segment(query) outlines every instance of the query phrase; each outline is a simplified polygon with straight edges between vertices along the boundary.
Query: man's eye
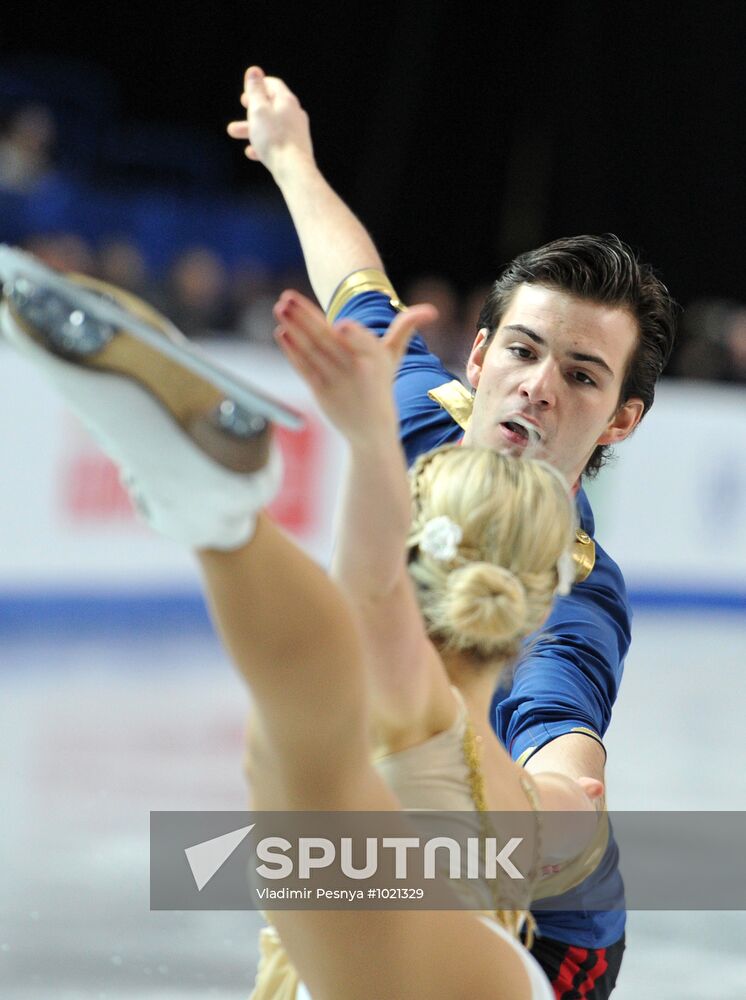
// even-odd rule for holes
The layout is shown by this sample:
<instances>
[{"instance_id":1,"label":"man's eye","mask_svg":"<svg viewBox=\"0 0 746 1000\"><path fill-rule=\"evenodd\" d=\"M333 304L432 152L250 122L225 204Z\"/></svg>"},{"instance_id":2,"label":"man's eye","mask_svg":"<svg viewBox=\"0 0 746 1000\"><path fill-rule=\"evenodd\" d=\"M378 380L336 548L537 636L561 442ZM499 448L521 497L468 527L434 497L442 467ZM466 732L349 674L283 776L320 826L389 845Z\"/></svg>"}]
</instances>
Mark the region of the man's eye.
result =
<instances>
[{"instance_id":1,"label":"man's eye","mask_svg":"<svg viewBox=\"0 0 746 1000\"><path fill-rule=\"evenodd\" d=\"M586 373L582 371L577 371L573 373L574 379L582 384L586 385L595 386L596 382Z\"/></svg>"},{"instance_id":2,"label":"man's eye","mask_svg":"<svg viewBox=\"0 0 746 1000\"><path fill-rule=\"evenodd\" d=\"M513 345L508 348L509 352L515 356L523 359L527 359L533 357L533 352L528 348L517 345Z\"/></svg>"}]
</instances>

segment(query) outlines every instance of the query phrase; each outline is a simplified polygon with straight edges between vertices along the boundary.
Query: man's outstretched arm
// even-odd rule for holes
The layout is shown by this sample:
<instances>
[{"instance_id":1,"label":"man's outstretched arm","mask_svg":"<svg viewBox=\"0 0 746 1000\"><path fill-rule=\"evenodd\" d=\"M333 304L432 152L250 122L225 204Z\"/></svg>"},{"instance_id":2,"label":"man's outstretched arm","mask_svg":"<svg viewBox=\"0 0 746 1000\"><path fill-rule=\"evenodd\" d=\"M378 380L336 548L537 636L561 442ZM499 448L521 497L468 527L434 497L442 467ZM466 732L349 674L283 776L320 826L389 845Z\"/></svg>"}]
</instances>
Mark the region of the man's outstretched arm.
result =
<instances>
[{"instance_id":1,"label":"man's outstretched arm","mask_svg":"<svg viewBox=\"0 0 746 1000\"><path fill-rule=\"evenodd\" d=\"M311 285L321 306L327 309L333 293L342 280L352 272L370 268L384 270L377 250L365 228L324 179L315 162L307 115L296 97L280 79L266 76L260 68L253 66L246 71L241 102L248 112L245 120L232 122L227 129L233 138L248 142L245 155L250 159L259 161L268 169L285 199L301 244Z\"/></svg>"}]
</instances>

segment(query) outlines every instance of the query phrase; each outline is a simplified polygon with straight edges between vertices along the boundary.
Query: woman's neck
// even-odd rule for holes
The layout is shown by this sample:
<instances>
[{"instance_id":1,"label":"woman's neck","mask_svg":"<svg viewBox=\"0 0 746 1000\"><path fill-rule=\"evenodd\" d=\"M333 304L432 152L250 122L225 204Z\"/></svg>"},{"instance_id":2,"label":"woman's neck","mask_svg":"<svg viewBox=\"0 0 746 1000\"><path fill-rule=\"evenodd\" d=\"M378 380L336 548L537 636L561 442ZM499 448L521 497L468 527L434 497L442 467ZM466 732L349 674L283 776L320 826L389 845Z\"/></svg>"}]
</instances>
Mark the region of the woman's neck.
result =
<instances>
[{"instance_id":1,"label":"woman's neck","mask_svg":"<svg viewBox=\"0 0 746 1000\"><path fill-rule=\"evenodd\" d=\"M459 690L470 714L475 721L488 720L491 703L498 680L506 665L505 658L498 658L486 661L478 661L467 654L453 651L449 652L441 652L441 656L451 684Z\"/></svg>"}]
</instances>

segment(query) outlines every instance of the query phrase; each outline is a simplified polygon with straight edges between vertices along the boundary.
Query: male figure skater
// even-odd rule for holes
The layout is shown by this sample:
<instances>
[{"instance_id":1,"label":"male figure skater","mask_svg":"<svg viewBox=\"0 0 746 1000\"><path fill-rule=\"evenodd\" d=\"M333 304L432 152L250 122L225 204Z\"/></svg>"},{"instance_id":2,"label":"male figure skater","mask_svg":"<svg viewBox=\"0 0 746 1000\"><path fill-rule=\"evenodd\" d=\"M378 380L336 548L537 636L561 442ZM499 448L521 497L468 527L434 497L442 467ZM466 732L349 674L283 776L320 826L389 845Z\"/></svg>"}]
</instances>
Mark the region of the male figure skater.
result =
<instances>
[{"instance_id":1,"label":"male figure skater","mask_svg":"<svg viewBox=\"0 0 746 1000\"><path fill-rule=\"evenodd\" d=\"M630 640L630 612L621 570L594 540L594 518L580 480L599 471L606 449L628 437L652 404L655 386L673 346L675 307L665 287L622 241L612 236L583 236L557 241L515 258L498 278L486 300L466 369L473 395L452 378L419 337L413 339L399 369L394 388L399 411L402 442L410 463L421 452L454 440L548 459L562 472L576 495L581 526L576 547L577 581L570 594L558 599L539 642L529 647L514 674L510 689L495 693L492 724L512 756L531 772L552 771L604 780L605 753L602 740L608 726ZM331 321L352 317L380 336L402 306L384 270L380 256L364 227L324 180L315 163L306 114L283 82L253 67L247 71L243 99L248 119L229 125L230 136L247 142L247 156L264 164L282 191L299 235L313 289ZM536 912L539 933L533 952L548 974L558 998L608 998L615 984L624 948L623 891L613 837L599 849L600 861L593 872L559 872L556 910Z\"/></svg>"}]
</instances>

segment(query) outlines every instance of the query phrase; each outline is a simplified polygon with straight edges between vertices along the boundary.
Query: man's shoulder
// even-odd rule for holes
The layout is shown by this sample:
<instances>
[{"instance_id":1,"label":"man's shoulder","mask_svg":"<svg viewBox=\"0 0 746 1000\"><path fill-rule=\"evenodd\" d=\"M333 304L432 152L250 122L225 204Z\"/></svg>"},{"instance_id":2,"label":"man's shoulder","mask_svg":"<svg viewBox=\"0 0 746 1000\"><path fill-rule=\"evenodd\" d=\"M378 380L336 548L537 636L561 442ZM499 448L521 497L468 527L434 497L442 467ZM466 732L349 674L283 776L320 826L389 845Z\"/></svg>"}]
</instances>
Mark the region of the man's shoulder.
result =
<instances>
[{"instance_id":1,"label":"man's shoulder","mask_svg":"<svg viewBox=\"0 0 746 1000\"><path fill-rule=\"evenodd\" d=\"M591 592L596 588L601 587L610 589L618 597L619 602L627 606L627 596L625 580L621 569L617 563L602 546L596 537L595 520L590 502L585 490L581 488L576 497L576 504L578 512L581 530L579 534L585 534L593 546L593 568L584 581L573 588L573 593L580 590L585 582L589 584L585 592Z\"/></svg>"}]
</instances>

